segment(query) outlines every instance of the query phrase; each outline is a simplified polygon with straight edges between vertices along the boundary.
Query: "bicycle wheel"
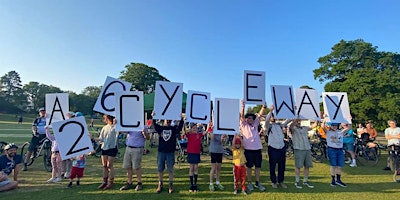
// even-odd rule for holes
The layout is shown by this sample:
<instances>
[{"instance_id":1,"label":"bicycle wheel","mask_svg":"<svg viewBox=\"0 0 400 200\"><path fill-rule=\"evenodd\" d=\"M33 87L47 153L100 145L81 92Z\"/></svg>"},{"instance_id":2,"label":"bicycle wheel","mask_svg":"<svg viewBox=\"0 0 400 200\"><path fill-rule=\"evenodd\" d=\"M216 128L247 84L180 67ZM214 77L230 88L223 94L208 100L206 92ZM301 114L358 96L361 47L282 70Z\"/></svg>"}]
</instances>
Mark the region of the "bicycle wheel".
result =
<instances>
[{"instance_id":1,"label":"bicycle wheel","mask_svg":"<svg viewBox=\"0 0 400 200\"><path fill-rule=\"evenodd\" d=\"M52 172L51 156L52 153L50 148L44 148L43 151L44 151L43 155L44 167L46 171L51 172Z\"/></svg>"},{"instance_id":2,"label":"bicycle wheel","mask_svg":"<svg viewBox=\"0 0 400 200\"><path fill-rule=\"evenodd\" d=\"M294 157L294 150L292 145L290 144L288 144L286 151L286 158L291 159Z\"/></svg>"},{"instance_id":3,"label":"bicycle wheel","mask_svg":"<svg viewBox=\"0 0 400 200\"><path fill-rule=\"evenodd\" d=\"M376 164L378 163L378 156L376 151L375 148L369 149L371 148L366 147L364 148L363 149L361 155L358 155L357 158L361 165L368 166L372 167L377 165Z\"/></svg>"},{"instance_id":4,"label":"bicycle wheel","mask_svg":"<svg viewBox=\"0 0 400 200\"><path fill-rule=\"evenodd\" d=\"M319 145L320 144L314 143L312 144L311 145L311 153L313 162L319 163L323 162L324 158L325 158L325 154L324 153L321 149Z\"/></svg>"},{"instance_id":5,"label":"bicycle wheel","mask_svg":"<svg viewBox=\"0 0 400 200\"><path fill-rule=\"evenodd\" d=\"M395 161L396 161L396 157L399 157L394 154L390 154L389 157L390 155L389 160L389 165L391 172L395 172L396 168Z\"/></svg>"},{"instance_id":6,"label":"bicycle wheel","mask_svg":"<svg viewBox=\"0 0 400 200\"><path fill-rule=\"evenodd\" d=\"M21 150L21 156L23 161L21 162L23 162L27 161L26 156L29 149L30 142L29 144L29 142L25 142L22 147ZM33 155L31 155L26 164L28 166L32 165L32 164L34 161Z\"/></svg>"},{"instance_id":7,"label":"bicycle wheel","mask_svg":"<svg viewBox=\"0 0 400 200\"><path fill-rule=\"evenodd\" d=\"M400 182L400 157L398 156L396 156L394 160L394 166L395 164L394 169L395 169L393 173L393 178L394 182Z\"/></svg>"}]
</instances>

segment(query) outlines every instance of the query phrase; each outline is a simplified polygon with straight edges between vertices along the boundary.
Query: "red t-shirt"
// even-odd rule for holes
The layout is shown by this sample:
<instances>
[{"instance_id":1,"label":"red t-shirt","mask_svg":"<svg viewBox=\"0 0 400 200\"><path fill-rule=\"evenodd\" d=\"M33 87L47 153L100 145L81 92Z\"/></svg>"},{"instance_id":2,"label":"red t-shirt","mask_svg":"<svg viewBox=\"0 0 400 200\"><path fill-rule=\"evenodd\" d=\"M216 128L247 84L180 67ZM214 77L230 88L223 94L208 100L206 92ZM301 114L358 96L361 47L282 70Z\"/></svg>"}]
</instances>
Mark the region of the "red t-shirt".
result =
<instances>
[{"instance_id":1,"label":"red t-shirt","mask_svg":"<svg viewBox=\"0 0 400 200\"><path fill-rule=\"evenodd\" d=\"M200 154L201 152L201 143L203 135L203 133L195 133L187 132L186 135L188 141L187 150L188 153L196 154Z\"/></svg>"}]
</instances>

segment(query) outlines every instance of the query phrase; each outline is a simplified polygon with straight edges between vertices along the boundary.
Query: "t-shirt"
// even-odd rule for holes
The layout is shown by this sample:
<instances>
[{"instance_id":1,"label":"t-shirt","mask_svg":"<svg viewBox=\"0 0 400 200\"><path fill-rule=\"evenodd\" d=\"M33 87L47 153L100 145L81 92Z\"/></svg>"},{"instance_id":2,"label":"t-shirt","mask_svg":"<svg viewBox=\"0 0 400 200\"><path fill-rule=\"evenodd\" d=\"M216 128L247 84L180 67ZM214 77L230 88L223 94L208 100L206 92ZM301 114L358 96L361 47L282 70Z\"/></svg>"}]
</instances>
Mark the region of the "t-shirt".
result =
<instances>
[{"instance_id":1,"label":"t-shirt","mask_svg":"<svg viewBox=\"0 0 400 200\"><path fill-rule=\"evenodd\" d=\"M299 150L310 150L311 148L310 143L308 137L308 128L303 126L297 127L298 126L293 126L292 139L293 144L293 148Z\"/></svg>"},{"instance_id":2,"label":"t-shirt","mask_svg":"<svg viewBox=\"0 0 400 200\"><path fill-rule=\"evenodd\" d=\"M157 124L156 121L153 121L154 127L156 131L159 135L159 139L158 152L163 152L167 153L174 152L176 149L176 135L179 135L184 123L183 119L181 119L178 126L162 126Z\"/></svg>"},{"instance_id":3,"label":"t-shirt","mask_svg":"<svg viewBox=\"0 0 400 200\"><path fill-rule=\"evenodd\" d=\"M241 121L240 125L241 131L242 129L243 141L243 145L245 149L250 150L257 150L262 149L262 145L259 134L258 127L260 123L259 119L257 116L253 123L252 125L248 124L245 120Z\"/></svg>"},{"instance_id":4,"label":"t-shirt","mask_svg":"<svg viewBox=\"0 0 400 200\"><path fill-rule=\"evenodd\" d=\"M353 133L355 132L351 129L350 128L344 136L343 139L343 143L349 144L353 144L354 142L354 138Z\"/></svg>"},{"instance_id":5,"label":"t-shirt","mask_svg":"<svg viewBox=\"0 0 400 200\"><path fill-rule=\"evenodd\" d=\"M342 131L339 130L333 131L330 130L326 132L327 138L327 145L328 147L337 148L343 148L343 135Z\"/></svg>"},{"instance_id":6,"label":"t-shirt","mask_svg":"<svg viewBox=\"0 0 400 200\"><path fill-rule=\"evenodd\" d=\"M233 148L232 152L233 154L233 161L232 159L233 164L237 166L241 166L245 164L246 163L246 159L244 154L244 150L242 147L238 149L237 148Z\"/></svg>"},{"instance_id":7,"label":"t-shirt","mask_svg":"<svg viewBox=\"0 0 400 200\"><path fill-rule=\"evenodd\" d=\"M398 135L400 134L400 128L398 127L394 128L386 128L385 131L385 136L389 136ZM388 145L400 145L400 139L389 139L388 141Z\"/></svg>"},{"instance_id":8,"label":"t-shirt","mask_svg":"<svg viewBox=\"0 0 400 200\"><path fill-rule=\"evenodd\" d=\"M42 117L38 117L40 118L36 118L33 123L34 124L32 125L37 127L37 133L40 134L46 134L46 128L45 130L46 124L46 118Z\"/></svg>"},{"instance_id":9,"label":"t-shirt","mask_svg":"<svg viewBox=\"0 0 400 200\"><path fill-rule=\"evenodd\" d=\"M72 166L74 167L81 168L85 168L86 164L86 162L85 155L79 155L81 156L76 156L74 161L73 159Z\"/></svg>"},{"instance_id":10,"label":"t-shirt","mask_svg":"<svg viewBox=\"0 0 400 200\"><path fill-rule=\"evenodd\" d=\"M3 156L0 156L0 171L2 171L8 175L12 172L16 165L20 164L22 162L22 158L21 155L15 155L13 159L13 161L8 159L9 158L5 155L1 155Z\"/></svg>"},{"instance_id":11,"label":"t-shirt","mask_svg":"<svg viewBox=\"0 0 400 200\"><path fill-rule=\"evenodd\" d=\"M222 153L224 152L224 148L222 144L222 135L220 134L214 134L214 139L210 140L209 152L212 153Z\"/></svg>"},{"instance_id":12,"label":"t-shirt","mask_svg":"<svg viewBox=\"0 0 400 200\"><path fill-rule=\"evenodd\" d=\"M187 131L186 136L188 140L187 152L189 153L196 154L200 154L201 152L201 142L203 137L203 133L192 133L188 132Z\"/></svg>"}]
</instances>

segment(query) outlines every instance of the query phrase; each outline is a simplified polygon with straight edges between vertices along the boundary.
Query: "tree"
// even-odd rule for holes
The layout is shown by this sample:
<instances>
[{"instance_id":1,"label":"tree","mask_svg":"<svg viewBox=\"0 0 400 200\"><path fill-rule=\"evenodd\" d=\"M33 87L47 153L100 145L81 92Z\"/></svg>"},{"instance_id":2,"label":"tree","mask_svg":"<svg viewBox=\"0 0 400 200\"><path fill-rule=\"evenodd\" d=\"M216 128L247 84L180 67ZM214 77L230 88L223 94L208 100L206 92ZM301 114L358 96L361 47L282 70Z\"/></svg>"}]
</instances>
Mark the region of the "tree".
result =
<instances>
[{"instance_id":1,"label":"tree","mask_svg":"<svg viewBox=\"0 0 400 200\"><path fill-rule=\"evenodd\" d=\"M1 95L4 99L7 102L23 110L25 110L27 103L27 97L22 88L21 79L19 74L15 71L11 71L6 74L0 78L1 86Z\"/></svg>"},{"instance_id":2,"label":"tree","mask_svg":"<svg viewBox=\"0 0 400 200\"><path fill-rule=\"evenodd\" d=\"M342 40L333 46L331 53L318 59L320 67L313 70L315 79L317 79L321 82L326 82L325 91L330 92L347 92L352 115L354 122L364 122L368 120L373 120L379 130L383 130L387 126L386 121L390 119L394 119L399 120L400 112L400 55L396 53L378 51L376 46L375 46L360 39L352 41L346 41Z\"/></svg>"},{"instance_id":3,"label":"tree","mask_svg":"<svg viewBox=\"0 0 400 200\"><path fill-rule=\"evenodd\" d=\"M87 86L87 88L86 86L82 92L82 94L87 96L92 97L97 99L100 94L102 87L100 86Z\"/></svg>"},{"instance_id":4,"label":"tree","mask_svg":"<svg viewBox=\"0 0 400 200\"><path fill-rule=\"evenodd\" d=\"M96 102L98 95L100 94L97 94L97 96L91 96L84 94L86 93L78 94L69 91L69 99L70 111L77 112L79 111L85 115L91 115L94 113L93 108Z\"/></svg>"},{"instance_id":5,"label":"tree","mask_svg":"<svg viewBox=\"0 0 400 200\"><path fill-rule=\"evenodd\" d=\"M131 63L125 66L126 70L121 71L121 74L119 78L128 82L132 83L132 89L142 91L146 94L151 93L155 90L155 82L158 81L169 81L168 79L161 75L159 73L157 69L146 65L141 63Z\"/></svg>"},{"instance_id":6,"label":"tree","mask_svg":"<svg viewBox=\"0 0 400 200\"><path fill-rule=\"evenodd\" d=\"M44 107L45 105L45 95L48 93L60 93L64 92L59 88L51 85L50 86L36 82L28 82L30 83L23 85L23 90L25 91L28 96L28 100L33 104L32 108L33 112L36 112L40 107Z\"/></svg>"}]
</instances>

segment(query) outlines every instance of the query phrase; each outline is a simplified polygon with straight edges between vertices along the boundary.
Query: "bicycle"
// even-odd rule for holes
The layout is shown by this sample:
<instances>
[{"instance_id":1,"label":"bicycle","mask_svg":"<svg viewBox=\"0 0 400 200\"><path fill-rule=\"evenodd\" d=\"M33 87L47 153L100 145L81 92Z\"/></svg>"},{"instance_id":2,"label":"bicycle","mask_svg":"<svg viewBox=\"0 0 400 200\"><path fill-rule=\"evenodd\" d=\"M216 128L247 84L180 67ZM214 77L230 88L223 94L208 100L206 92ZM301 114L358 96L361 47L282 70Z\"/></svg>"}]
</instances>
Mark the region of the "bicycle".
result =
<instances>
[{"instance_id":1,"label":"bicycle","mask_svg":"<svg viewBox=\"0 0 400 200\"><path fill-rule=\"evenodd\" d=\"M325 162L323 161L327 160L327 145L326 140L319 138L317 134L317 139L312 139L310 140L311 152L313 162L320 163Z\"/></svg>"},{"instance_id":2,"label":"bicycle","mask_svg":"<svg viewBox=\"0 0 400 200\"><path fill-rule=\"evenodd\" d=\"M35 149L32 153L29 159L26 159L26 156L29 149L30 142L26 142L22 145L21 152L21 156L24 161L28 160L26 164L27 166L31 166L35 160L37 158L41 156L43 151L43 159L44 167L46 171L50 172L52 171L51 156L52 152L51 151L51 142L46 136L45 138L41 140L35 148Z\"/></svg>"},{"instance_id":3,"label":"bicycle","mask_svg":"<svg viewBox=\"0 0 400 200\"><path fill-rule=\"evenodd\" d=\"M389 166L391 170L393 173L393 180L396 182L400 182L400 146L398 145L390 145L389 147L388 145L389 159Z\"/></svg>"}]
</instances>

